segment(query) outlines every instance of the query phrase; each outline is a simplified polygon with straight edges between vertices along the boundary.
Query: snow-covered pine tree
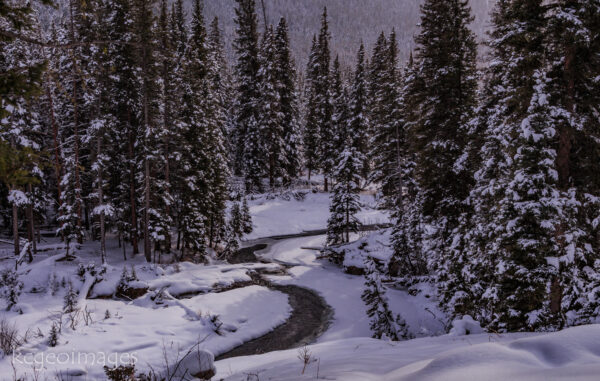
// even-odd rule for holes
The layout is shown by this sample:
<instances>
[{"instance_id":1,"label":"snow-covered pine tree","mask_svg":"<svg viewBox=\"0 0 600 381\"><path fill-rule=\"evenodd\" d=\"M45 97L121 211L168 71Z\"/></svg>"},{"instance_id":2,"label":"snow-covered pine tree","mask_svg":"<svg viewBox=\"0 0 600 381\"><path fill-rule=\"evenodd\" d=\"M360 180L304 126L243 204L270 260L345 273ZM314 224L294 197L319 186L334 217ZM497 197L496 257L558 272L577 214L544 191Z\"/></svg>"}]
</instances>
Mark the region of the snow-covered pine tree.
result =
<instances>
[{"instance_id":1,"label":"snow-covered pine tree","mask_svg":"<svg viewBox=\"0 0 600 381\"><path fill-rule=\"evenodd\" d=\"M244 234L248 234L252 233L253 229L252 217L251 216L248 204L247 199L248 198L244 197L242 202L241 211L241 223L242 231Z\"/></svg>"},{"instance_id":2,"label":"snow-covered pine tree","mask_svg":"<svg viewBox=\"0 0 600 381\"><path fill-rule=\"evenodd\" d=\"M339 152L343 151L346 140L348 138L347 133L349 113L348 104L348 96L347 89L342 79L342 75L340 66L339 57L336 56L333 65L331 83L331 89L332 105L333 109L332 114L332 128L335 134L334 142L336 151Z\"/></svg>"},{"instance_id":3,"label":"snow-covered pine tree","mask_svg":"<svg viewBox=\"0 0 600 381\"><path fill-rule=\"evenodd\" d=\"M210 158L208 150L209 136L209 123L206 102L209 87L207 78L208 72L208 55L202 5L200 0L195 0L192 15L191 32L184 63L183 83L184 89L182 103L181 126L182 141L179 178L181 182L181 205L179 227L182 239L182 255L189 254L194 255L198 259L205 255L206 217L208 207Z\"/></svg>"},{"instance_id":4,"label":"snow-covered pine tree","mask_svg":"<svg viewBox=\"0 0 600 381\"><path fill-rule=\"evenodd\" d=\"M319 168L320 158L320 136L318 120L318 109L316 88L318 77L318 44L315 36L313 36L312 45L306 71L306 88L305 93L306 103L305 108L306 112L303 133L303 153L308 174L309 181L312 174Z\"/></svg>"},{"instance_id":5,"label":"snow-covered pine tree","mask_svg":"<svg viewBox=\"0 0 600 381\"><path fill-rule=\"evenodd\" d=\"M360 211L360 199L359 194L361 187L361 183L360 170L364 162L364 157L352 143L350 137L348 137L344 149L339 155L337 160L338 164L335 170L334 175L335 184L331 195L330 210L330 216L328 221L327 236L327 245L335 245L350 242L350 233L357 233L360 223L355 215Z\"/></svg>"},{"instance_id":6,"label":"snow-covered pine tree","mask_svg":"<svg viewBox=\"0 0 600 381\"><path fill-rule=\"evenodd\" d=\"M383 52L375 51L373 59L371 73L371 97L372 131L370 157L373 163L373 170L370 176L371 180L381 184L381 191L386 200L385 205L399 207L399 198L404 189L403 180L400 176L407 170L408 155L403 106L403 94L400 90L403 85L403 79L398 70L398 50L395 31L392 31L387 42L387 47ZM374 61L383 61L375 66Z\"/></svg>"},{"instance_id":7,"label":"snow-covered pine tree","mask_svg":"<svg viewBox=\"0 0 600 381\"><path fill-rule=\"evenodd\" d=\"M373 140L377 132L381 131L386 119L385 96L383 89L390 78L386 78L388 73L388 41L382 30L373 48L373 52L369 63L367 76L368 80L367 92L367 96L370 100L369 105L369 113L370 127L369 135ZM374 155L373 149L370 149L369 155L369 159L373 161ZM370 173L370 179L374 179L373 173ZM369 142L369 148L372 148L371 142Z\"/></svg>"},{"instance_id":8,"label":"snow-covered pine tree","mask_svg":"<svg viewBox=\"0 0 600 381\"><path fill-rule=\"evenodd\" d=\"M110 76L109 62L111 57L108 49L93 49L87 69L94 75L90 80L94 85L90 91L93 98L91 110L92 116L86 132L86 142L90 147L91 155L92 189L88 197L92 200L95 206L92 211L92 217L97 218L98 232L100 240L100 252L102 264L106 262L106 231L108 223L115 213L111 200L112 196L109 182L110 168L119 159L118 154L110 143L112 139L111 132L117 128L117 121L111 109L112 103L109 99L112 95L112 83ZM95 34L99 34L111 25L104 24L104 20L110 20L113 12L111 1L97 1L96 13L98 16L92 25Z\"/></svg>"},{"instance_id":9,"label":"snow-covered pine tree","mask_svg":"<svg viewBox=\"0 0 600 381\"><path fill-rule=\"evenodd\" d=\"M214 247L220 241L225 238L226 230L225 212L228 195L227 183L230 176L228 165L228 152L226 138L227 111L229 107L228 89L230 87L220 34L218 21L216 18L211 24L211 29L207 44L208 52L208 70L207 74L208 92L206 103L208 122L208 132L207 151L210 157L208 182L209 193L207 199L208 204L206 213L208 241L210 247Z\"/></svg>"},{"instance_id":10,"label":"snow-covered pine tree","mask_svg":"<svg viewBox=\"0 0 600 381\"><path fill-rule=\"evenodd\" d=\"M301 160L299 151L300 147L300 138L298 128L298 108L295 81L296 81L295 74L294 63L291 55L288 32L288 26L285 18L281 18L277 27L274 38L275 51L277 87L279 95L280 109L283 128L283 154L284 160L282 164L282 173L284 185L289 185L294 179L298 177L301 169Z\"/></svg>"},{"instance_id":11,"label":"snow-covered pine tree","mask_svg":"<svg viewBox=\"0 0 600 381\"><path fill-rule=\"evenodd\" d=\"M370 319L370 327L373 337L379 339L386 338L393 341L398 341L399 326L390 309L388 304L388 300L386 296L386 289L383 285L381 280L380 273L373 259L369 257L365 260L366 271L365 272L365 288L361 297L367 307L367 314Z\"/></svg>"},{"instance_id":12,"label":"snow-covered pine tree","mask_svg":"<svg viewBox=\"0 0 600 381\"><path fill-rule=\"evenodd\" d=\"M235 173L243 173L246 181L246 188L250 191L261 190L262 186L261 178L265 172L263 155L265 151L260 130L258 110L259 110L259 82L258 75L259 69L257 19L254 0L236 0L235 18L236 26L236 38L234 42L234 48L237 55L237 61L235 69L237 85L236 92L234 130L235 128L235 147L236 151L234 165Z\"/></svg>"},{"instance_id":13,"label":"snow-covered pine tree","mask_svg":"<svg viewBox=\"0 0 600 381\"><path fill-rule=\"evenodd\" d=\"M108 132L112 143L107 147L113 147L113 159L107 177L111 179L112 201L115 211L114 222L123 241L123 252L126 252L124 241L128 240L132 246L132 255L139 254L139 205L137 194L140 184L137 176L139 144L138 140L140 135L137 110L138 106L138 85L136 56L136 49L133 48L135 39L133 5L130 0L110 0L106 6L109 10L102 21L105 26L102 32L106 39L119 42L106 45L107 53L106 64L111 70L108 80L110 80L110 96L105 100L110 103L107 107L117 125Z\"/></svg>"},{"instance_id":14,"label":"snow-covered pine tree","mask_svg":"<svg viewBox=\"0 0 600 381\"><path fill-rule=\"evenodd\" d=\"M567 319L563 324L570 325L590 323L599 312L598 285L600 270L597 261L600 250L598 238L599 234L600 182L597 175L600 171L599 142L600 122L597 109L600 99L600 57L596 53L600 46L600 1L560 0L553 3L546 15L548 19L547 46L546 50L549 57L548 84L549 102L556 107L557 145L556 169L558 173L559 187L563 194L565 214L576 220L572 221L565 219L556 228L556 234L563 237L562 245L570 254L562 257L558 265L559 276L555 281L550 297L556 304L560 301L560 311Z\"/></svg>"},{"instance_id":15,"label":"snow-covered pine tree","mask_svg":"<svg viewBox=\"0 0 600 381\"><path fill-rule=\"evenodd\" d=\"M175 49L171 33L167 0L160 0L160 10L156 28L158 63L159 67L158 72L159 102L159 124L156 139L160 141L161 155L161 161L164 167L164 187L167 195L174 197L175 190L172 183L173 157L176 156L178 138L174 114L178 111L177 91L176 87L180 82L175 68L177 61ZM170 225L164 233L165 237L162 249L168 253L171 249L171 235ZM174 201L169 198L165 203L165 215L173 216L172 206Z\"/></svg>"},{"instance_id":16,"label":"snow-covered pine tree","mask_svg":"<svg viewBox=\"0 0 600 381\"><path fill-rule=\"evenodd\" d=\"M396 190L391 196L391 203L393 207L393 217L395 222L391 238L394 254L389 266L390 275L405 277L407 280L428 274L427 262L423 248L423 236L422 197L414 176L415 166L415 156L410 147L414 116L418 109L414 95L421 84L415 73L416 68L412 59L410 59L404 73L398 94L397 108L393 113L397 118L390 119L387 133L395 135L389 138L396 143L396 156L397 168L395 174ZM387 159L381 161L381 163L389 163L391 170L392 160L391 151L383 152L379 154L386 154ZM388 149L394 148L387 145Z\"/></svg>"},{"instance_id":17,"label":"snow-covered pine tree","mask_svg":"<svg viewBox=\"0 0 600 381\"><path fill-rule=\"evenodd\" d=\"M0 106L0 139L2 160L0 183L8 189L8 198L3 197L12 211L12 231L15 255L19 255L21 251L19 233L19 215L25 212L28 245L26 245L29 262L33 260L32 253L35 249L34 231L35 227L35 209L40 207L43 200L43 193L38 190L38 185L42 183L43 179L38 152L41 148L42 137L41 118L36 109L41 105L38 96L41 85L41 72L36 74L38 66L42 65L42 60L32 47L20 40L11 41L9 39L0 43L0 74L3 79L2 100ZM24 34L30 38L37 38L38 29L32 27L34 23L33 15L27 5L23 10L21 16L26 30L20 31L18 26L13 25L2 17L0 21L7 21L4 26ZM30 76L21 73L31 70Z\"/></svg>"},{"instance_id":18,"label":"snow-covered pine tree","mask_svg":"<svg viewBox=\"0 0 600 381\"><path fill-rule=\"evenodd\" d=\"M362 163L358 168L359 174L363 179L367 179L370 168L368 157L368 145L370 125L368 107L368 86L364 44L361 43L357 57L357 64L355 70L354 78L349 99L349 115L347 132L351 140L352 146L361 157Z\"/></svg>"},{"instance_id":19,"label":"snow-covered pine tree","mask_svg":"<svg viewBox=\"0 0 600 381\"><path fill-rule=\"evenodd\" d=\"M408 96L414 98L407 101L418 106L418 110L412 110L409 120L411 150L415 155L415 177L419 191L416 215L421 215L423 224L429 225L422 246L430 268L436 270L435 274L443 283L454 260L447 252L454 241L454 232L466 210L465 202L472 183L472 175L465 164L469 132L469 123L474 115L475 99L477 87L476 64L477 47L474 35L469 26L473 18L468 2L451 0L426 0L421 9L421 30L416 39L418 46L416 63L418 80L414 80Z\"/></svg>"},{"instance_id":20,"label":"snow-covered pine tree","mask_svg":"<svg viewBox=\"0 0 600 381\"><path fill-rule=\"evenodd\" d=\"M260 67L258 77L260 82L259 87L260 96L259 99L259 122L261 134L261 139L265 149L265 161L270 187L274 189L276 180L283 175L283 168L286 164L286 157L284 153L284 147L285 143L283 139L284 135L283 118L281 99L279 91L279 80L277 70L278 63L276 59L277 54L275 46L275 38L272 26L268 26L265 31L259 56Z\"/></svg>"},{"instance_id":21,"label":"snow-covered pine tree","mask_svg":"<svg viewBox=\"0 0 600 381\"><path fill-rule=\"evenodd\" d=\"M315 71L316 75L312 84L315 99L316 113L316 121L319 131L319 161L324 177L324 183L325 191L328 191L328 178L333 176L336 164L336 160L338 153L335 149L334 143L335 139L335 134L332 128L332 109L330 89L330 44L331 36L329 30L329 24L326 6L321 17L321 28L317 40L317 55L315 65Z\"/></svg>"},{"instance_id":22,"label":"snow-covered pine tree","mask_svg":"<svg viewBox=\"0 0 600 381\"><path fill-rule=\"evenodd\" d=\"M139 102L138 116L139 124L139 142L138 160L142 189L140 189L143 207L144 253L145 257L148 262L152 261L152 244L160 252L165 245L169 229L171 224L170 217L166 212L167 206L171 199L164 177L165 157L160 153L164 152L162 147L163 141L160 133L159 110L158 63L156 25L156 20L152 9L154 5L153 0L135 0L133 4L134 26L133 31L137 57L138 98Z\"/></svg>"}]
</instances>

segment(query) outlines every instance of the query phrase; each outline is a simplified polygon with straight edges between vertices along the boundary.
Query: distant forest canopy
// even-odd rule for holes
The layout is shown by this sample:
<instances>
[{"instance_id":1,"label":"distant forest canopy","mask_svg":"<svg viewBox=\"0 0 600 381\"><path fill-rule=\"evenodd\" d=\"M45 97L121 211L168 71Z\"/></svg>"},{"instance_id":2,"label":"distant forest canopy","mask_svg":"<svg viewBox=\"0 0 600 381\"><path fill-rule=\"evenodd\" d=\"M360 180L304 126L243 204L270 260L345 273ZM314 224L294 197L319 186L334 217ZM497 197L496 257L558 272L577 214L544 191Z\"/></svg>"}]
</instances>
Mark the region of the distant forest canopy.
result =
<instances>
[{"instance_id":1,"label":"distant forest canopy","mask_svg":"<svg viewBox=\"0 0 600 381\"><path fill-rule=\"evenodd\" d=\"M268 22L275 25L280 17L285 17L289 23L291 47L297 64L300 68L305 68L309 53L313 33L318 33L321 13L324 6L328 8L332 38L332 52L339 55L343 67L354 66L358 48L362 40L368 46L372 46L382 30L388 33L395 27L398 39L400 60L405 62L414 48L414 37L418 31L418 25L420 18L420 6L423 0L264 0ZM205 0L205 14L208 21L214 16L218 16L224 35L224 40L228 42L233 41L235 32L234 17L234 0ZM489 15L495 0L470 0L475 18L472 27L481 40L489 26ZM260 0L257 0L257 9L261 31L265 27ZM228 55L232 58L231 44L227 46ZM190 10L192 1L187 0L187 4Z\"/></svg>"},{"instance_id":2,"label":"distant forest canopy","mask_svg":"<svg viewBox=\"0 0 600 381\"><path fill-rule=\"evenodd\" d=\"M382 30L388 33L395 27L398 41L400 62L405 62L414 48L414 37L418 31L418 25L420 18L420 6L423 0L264 0L268 22L275 25L281 16L285 17L289 23L291 48L297 67L302 70L306 67L313 35L319 32L320 16L325 5L328 9L332 39L332 52L339 55L342 66L348 68L354 66L357 50L362 40L368 48L373 45ZM219 19L223 34L227 56L230 63L235 59L231 43L235 37L234 10L235 0L204 0L205 20L212 20L216 15ZM481 42L485 36L485 32L489 27L489 15L495 0L470 0L475 18L472 27ZM262 11L261 0L256 1L260 31L264 30L264 19ZM40 18L45 28L50 25L51 15L47 6ZM185 0L186 13L189 22L193 0ZM59 0L54 3L61 4L66 0ZM68 9L60 6L56 9Z\"/></svg>"}]
</instances>

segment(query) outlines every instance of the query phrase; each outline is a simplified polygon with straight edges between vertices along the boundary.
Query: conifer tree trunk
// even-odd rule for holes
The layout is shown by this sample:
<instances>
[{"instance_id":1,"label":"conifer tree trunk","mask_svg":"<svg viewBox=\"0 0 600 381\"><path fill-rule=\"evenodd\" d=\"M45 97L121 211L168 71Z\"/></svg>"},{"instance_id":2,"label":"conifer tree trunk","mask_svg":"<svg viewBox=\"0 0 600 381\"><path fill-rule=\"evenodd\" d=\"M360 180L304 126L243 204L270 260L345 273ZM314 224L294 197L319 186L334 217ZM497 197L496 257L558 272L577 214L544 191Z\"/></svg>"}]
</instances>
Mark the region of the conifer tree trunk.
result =
<instances>
[{"instance_id":1,"label":"conifer tree trunk","mask_svg":"<svg viewBox=\"0 0 600 381\"><path fill-rule=\"evenodd\" d=\"M101 251L101 260L103 264L106 263L106 252L105 229L105 211L102 209L100 212L99 219ZM99 204L102 204L104 199L103 192L103 174L102 165L98 165L98 200ZM102 140L101 136L98 136L97 141L97 155L100 156L102 152Z\"/></svg>"},{"instance_id":2,"label":"conifer tree trunk","mask_svg":"<svg viewBox=\"0 0 600 381\"><path fill-rule=\"evenodd\" d=\"M46 95L48 99L49 105L50 122L52 127L53 134L54 156L55 154L54 166L57 188L58 217L61 237L61 241L64 241L64 234L62 230L63 225L62 216L62 211L61 206L62 202L61 195L61 180L62 176L61 171L61 165L60 160L61 152L58 140L58 125L56 122L54 107L53 97L51 92L49 86L46 86Z\"/></svg>"},{"instance_id":3,"label":"conifer tree trunk","mask_svg":"<svg viewBox=\"0 0 600 381\"><path fill-rule=\"evenodd\" d=\"M131 220L131 233L132 251L132 255L136 256L139 252L138 243L138 236L137 225L138 225L136 208L135 191L135 172L134 153L134 149L133 134L129 130L128 137L129 139L128 150L130 165L129 172L130 170L130 198ZM129 109L128 114L128 125L130 125L131 120L130 111Z\"/></svg>"},{"instance_id":4,"label":"conifer tree trunk","mask_svg":"<svg viewBox=\"0 0 600 381\"><path fill-rule=\"evenodd\" d=\"M567 124L563 124L559 131L559 145L556 159L559 178L559 185L562 190L566 190L569 188L570 168L570 153L572 146L572 132L570 126ZM575 59L575 50L573 45L571 45L567 48L566 57L565 55L564 73L567 85L566 94L566 104L565 106L568 112L572 113L574 111L575 83L574 63Z\"/></svg>"},{"instance_id":5,"label":"conifer tree trunk","mask_svg":"<svg viewBox=\"0 0 600 381\"><path fill-rule=\"evenodd\" d=\"M12 227L13 231L14 249L15 256L19 257L20 251L20 245L18 227L18 209L16 203L13 202L12 207Z\"/></svg>"},{"instance_id":6,"label":"conifer tree trunk","mask_svg":"<svg viewBox=\"0 0 600 381\"><path fill-rule=\"evenodd\" d=\"M34 230L34 219L33 204L31 199L27 206L27 213L28 239L32 247L29 248L28 253L28 260L30 263L33 261L32 252L33 247L33 252L37 254L37 246L35 241ZM28 183L28 191L30 198L32 195L32 185Z\"/></svg>"},{"instance_id":7,"label":"conifer tree trunk","mask_svg":"<svg viewBox=\"0 0 600 381\"><path fill-rule=\"evenodd\" d=\"M81 187L80 176L79 153L79 118L78 111L79 113L78 104L78 83L76 78L78 77L77 68L77 64L74 52L71 52L72 57L73 77L73 91L72 95L73 111L74 141L74 152L75 160L74 171L75 169L76 200L77 226L79 231L81 231L82 221L82 209L80 197ZM73 2L70 3L70 32L71 42L75 42L74 23L73 6ZM78 243L82 244L82 238L80 234L78 238Z\"/></svg>"}]
</instances>

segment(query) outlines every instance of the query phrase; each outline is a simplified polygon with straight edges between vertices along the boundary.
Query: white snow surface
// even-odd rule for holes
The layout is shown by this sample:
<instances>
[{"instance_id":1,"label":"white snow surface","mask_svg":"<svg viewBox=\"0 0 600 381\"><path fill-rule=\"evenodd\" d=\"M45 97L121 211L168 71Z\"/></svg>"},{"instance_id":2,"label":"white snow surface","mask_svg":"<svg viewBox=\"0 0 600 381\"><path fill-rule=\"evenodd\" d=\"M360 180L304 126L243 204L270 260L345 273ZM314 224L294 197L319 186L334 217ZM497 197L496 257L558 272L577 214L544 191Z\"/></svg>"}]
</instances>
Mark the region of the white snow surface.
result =
<instances>
[{"instance_id":1,"label":"white snow surface","mask_svg":"<svg viewBox=\"0 0 600 381\"><path fill-rule=\"evenodd\" d=\"M286 381L318 379L352 381L400 381L409 380L480 381L526 380L531 381L562 380L597 380L600 373L600 325L589 325L547 334L512 334L498 335L484 334L456 337L447 335L438 337L416 339L403 342L389 342L365 338L346 339L317 344L308 347L313 359L302 375L303 366L298 357L298 349L230 359L217 362L217 380L222 378L228 381L245 381L248 374L257 374L260 380L271 380Z\"/></svg>"},{"instance_id":2,"label":"white snow surface","mask_svg":"<svg viewBox=\"0 0 600 381\"><path fill-rule=\"evenodd\" d=\"M267 195L261 195L248 200L250 212L252 216L254 228L252 233L243 238L249 240L277 235L291 234L306 231L323 229L327 227L327 221L329 217L330 194L326 193L314 193L305 191L306 195L304 200L298 200L292 197L276 197L272 198ZM376 209L376 201L373 195L363 193L360 197L362 208L357 217L362 224L378 224L390 222L388 212Z\"/></svg>"}]
</instances>

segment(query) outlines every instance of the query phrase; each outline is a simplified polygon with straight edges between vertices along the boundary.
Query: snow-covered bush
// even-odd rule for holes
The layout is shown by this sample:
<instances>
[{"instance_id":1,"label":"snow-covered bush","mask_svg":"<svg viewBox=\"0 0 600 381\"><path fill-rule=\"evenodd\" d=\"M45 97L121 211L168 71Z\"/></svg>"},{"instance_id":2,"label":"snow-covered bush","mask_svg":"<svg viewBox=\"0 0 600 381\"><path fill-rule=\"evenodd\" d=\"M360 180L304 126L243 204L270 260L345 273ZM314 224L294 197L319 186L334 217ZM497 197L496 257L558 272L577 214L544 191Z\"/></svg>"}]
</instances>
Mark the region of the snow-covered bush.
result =
<instances>
[{"instance_id":1,"label":"snow-covered bush","mask_svg":"<svg viewBox=\"0 0 600 381\"><path fill-rule=\"evenodd\" d=\"M48 290L51 296L55 296L58 291L60 287L60 283L55 272L54 272L50 275L48 283Z\"/></svg>"},{"instance_id":2,"label":"snow-covered bush","mask_svg":"<svg viewBox=\"0 0 600 381\"><path fill-rule=\"evenodd\" d=\"M69 283L69 287L64 297L63 312L66 313L70 313L74 312L77 308L78 300L77 301L78 297L77 291L75 291L71 283Z\"/></svg>"},{"instance_id":3,"label":"snow-covered bush","mask_svg":"<svg viewBox=\"0 0 600 381\"><path fill-rule=\"evenodd\" d=\"M50 330L48 340L48 344L50 347L54 347L58 345L59 328L58 327L57 323L53 323Z\"/></svg>"},{"instance_id":4,"label":"snow-covered bush","mask_svg":"<svg viewBox=\"0 0 600 381\"><path fill-rule=\"evenodd\" d=\"M369 257L365 263L366 270L365 279L365 289L362 295L363 300L367 306L367 314L370 319L370 327L374 337L379 339L386 338L393 341L410 338L407 326L405 322L400 316L394 317L392 312L389 307L386 295L386 288L382 285L380 274L373 260Z\"/></svg>"},{"instance_id":5,"label":"snow-covered bush","mask_svg":"<svg viewBox=\"0 0 600 381\"><path fill-rule=\"evenodd\" d=\"M452 327L448 335L455 336L461 336L473 334L477 334L484 333L484 331L481 327L479 322L475 321L471 316L465 314L461 319L457 319L452 322Z\"/></svg>"},{"instance_id":6,"label":"snow-covered bush","mask_svg":"<svg viewBox=\"0 0 600 381\"><path fill-rule=\"evenodd\" d=\"M15 270L9 269L3 269L0 273L0 294L3 299L7 302L7 310L10 310L18 301L20 295L23 288L23 282L20 281L18 275Z\"/></svg>"}]
</instances>

